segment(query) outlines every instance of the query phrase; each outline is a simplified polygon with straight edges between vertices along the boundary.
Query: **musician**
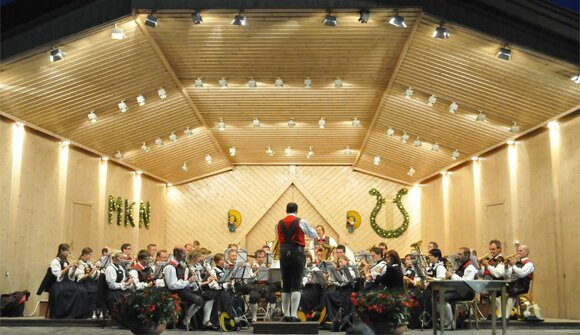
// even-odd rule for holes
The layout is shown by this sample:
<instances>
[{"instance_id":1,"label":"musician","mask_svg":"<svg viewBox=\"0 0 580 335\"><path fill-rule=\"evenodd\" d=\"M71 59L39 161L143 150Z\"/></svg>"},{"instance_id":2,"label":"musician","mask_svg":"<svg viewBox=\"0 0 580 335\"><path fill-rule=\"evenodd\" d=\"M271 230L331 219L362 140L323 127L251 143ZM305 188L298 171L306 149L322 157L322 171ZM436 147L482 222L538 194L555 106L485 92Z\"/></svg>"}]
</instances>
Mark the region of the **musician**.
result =
<instances>
[{"instance_id":1,"label":"musician","mask_svg":"<svg viewBox=\"0 0 580 335\"><path fill-rule=\"evenodd\" d=\"M99 269L104 270L107 266L111 264L111 259L110 255L112 251L112 248L107 246L106 246L102 248L101 253L101 257L98 265Z\"/></svg>"},{"instance_id":2,"label":"musician","mask_svg":"<svg viewBox=\"0 0 580 335\"><path fill-rule=\"evenodd\" d=\"M59 245L56 257L51 261L50 265L53 283L49 293L49 307L50 317L58 319L71 318L84 318L88 317L87 308L87 294L83 286L75 282L73 275L77 268L77 263L69 260L70 254L70 245L63 243Z\"/></svg>"},{"instance_id":3,"label":"musician","mask_svg":"<svg viewBox=\"0 0 580 335\"><path fill-rule=\"evenodd\" d=\"M337 245L336 241L331 237L326 235L325 234L325 229L322 225L318 225L315 229L316 229L316 235L318 236L312 237L312 240L310 244L310 248L311 250L315 250L317 246L321 245L332 246L336 247Z\"/></svg>"},{"instance_id":4,"label":"musician","mask_svg":"<svg viewBox=\"0 0 580 335\"><path fill-rule=\"evenodd\" d=\"M149 267L149 262L150 254L148 250L140 250L137 256L137 260L131 267L129 273L130 278L132 278L136 290L142 290L145 288L153 286L155 283L153 280L153 271L151 267Z\"/></svg>"},{"instance_id":5,"label":"musician","mask_svg":"<svg viewBox=\"0 0 580 335\"><path fill-rule=\"evenodd\" d=\"M203 309L203 318L202 325L207 328L214 329L217 327L211 326L210 320L212 313L214 304L219 293L210 289L207 285L218 278L212 276L212 274L208 272L204 265L205 257L201 250L193 250L192 253L187 256L187 262L190 273L193 273L197 281L197 285L194 290L194 293L202 297L204 302Z\"/></svg>"},{"instance_id":6,"label":"musician","mask_svg":"<svg viewBox=\"0 0 580 335\"><path fill-rule=\"evenodd\" d=\"M535 268L533 263L529 259L529 249L527 245L520 245L517 250L517 258L511 258L507 260L508 266L506 273L510 281L508 288L508 296L505 317L509 314L516 301L516 296L529 292L530 284L533 279Z\"/></svg>"},{"instance_id":7,"label":"musician","mask_svg":"<svg viewBox=\"0 0 580 335\"><path fill-rule=\"evenodd\" d=\"M380 242L378 245L379 248L382 249L383 253L382 254L384 259L386 259L387 255L388 247L386 243L384 242Z\"/></svg>"},{"instance_id":8,"label":"musician","mask_svg":"<svg viewBox=\"0 0 580 335\"><path fill-rule=\"evenodd\" d=\"M429 250L428 256L428 260L430 264L426 271L426 278L428 282L434 281L445 280L448 272L445 267L443 263L441 251L437 248ZM454 330L454 324L452 315L451 306L449 303L445 303L445 315L440 317L444 325L445 330ZM432 242L428 244L431 245Z\"/></svg>"},{"instance_id":9,"label":"musician","mask_svg":"<svg viewBox=\"0 0 580 335\"><path fill-rule=\"evenodd\" d=\"M480 275L487 280L503 280L506 274L506 270L503 258L501 254L502 250L501 243L499 240L491 240L489 243L489 250L490 258L486 258L481 261Z\"/></svg>"},{"instance_id":10,"label":"musician","mask_svg":"<svg viewBox=\"0 0 580 335\"><path fill-rule=\"evenodd\" d=\"M326 307L327 316L327 320L331 322L340 322L352 312L353 306L350 298L353 291L353 283L336 282L332 276L329 280L329 288L324 291L321 301L321 305ZM350 277L354 278L356 275L352 267L349 266L350 260L345 256L341 256L338 260L339 270L349 272Z\"/></svg>"},{"instance_id":11,"label":"musician","mask_svg":"<svg viewBox=\"0 0 580 335\"><path fill-rule=\"evenodd\" d=\"M193 242L193 250L199 250L201 249L201 245L199 241L195 240Z\"/></svg>"},{"instance_id":12,"label":"musician","mask_svg":"<svg viewBox=\"0 0 580 335\"><path fill-rule=\"evenodd\" d=\"M306 270L303 277L303 290L300 302L300 306L301 310L308 314L318 307L320 300L322 289L322 283L315 283L313 273L319 271L319 269L314 262L311 254L306 252Z\"/></svg>"},{"instance_id":13,"label":"musician","mask_svg":"<svg viewBox=\"0 0 580 335\"><path fill-rule=\"evenodd\" d=\"M189 272L189 268L184 263L186 252L184 247L178 246L173 249L173 257L163 269L163 273L167 289L172 292L178 294L182 301L188 307L183 309L182 323L188 330L191 318L204 304L203 298L193 292L197 286L196 277L191 275Z\"/></svg>"},{"instance_id":14,"label":"musician","mask_svg":"<svg viewBox=\"0 0 580 335\"><path fill-rule=\"evenodd\" d=\"M362 260L365 277L365 285L363 289L364 291L371 290L379 290L380 288L378 284L377 279L385 273L387 268L387 262L383 258L383 250L378 247L374 247L370 250L371 256L374 264L371 268L371 264L367 263L366 260Z\"/></svg>"},{"instance_id":15,"label":"musician","mask_svg":"<svg viewBox=\"0 0 580 335\"><path fill-rule=\"evenodd\" d=\"M287 216L277 223L276 230L280 244L280 264L282 275L282 307L284 314L284 321L291 322L299 322L297 315L300 299L303 273L305 266L305 257L304 246L305 248L304 234L313 239L317 237L317 232L309 225L307 221L296 216L298 209L298 204L291 202L287 204L286 210ZM321 226L322 230L318 237L322 237L326 241L323 228Z\"/></svg>"},{"instance_id":16,"label":"musician","mask_svg":"<svg viewBox=\"0 0 580 335\"><path fill-rule=\"evenodd\" d=\"M192 252L193 250L193 245L190 243L186 243L184 246L184 247L186 254L186 255Z\"/></svg>"},{"instance_id":17,"label":"musician","mask_svg":"<svg viewBox=\"0 0 580 335\"><path fill-rule=\"evenodd\" d=\"M414 282L415 276L415 271L412 264L413 255L409 254L407 254L404 259L403 268L404 266L404 275L411 283Z\"/></svg>"},{"instance_id":18,"label":"musician","mask_svg":"<svg viewBox=\"0 0 580 335\"><path fill-rule=\"evenodd\" d=\"M401 262L400 257L395 250L388 250L386 260L386 267L384 271L375 281L379 288L386 288L390 291L403 291L404 288L403 283L403 271L401 267Z\"/></svg>"},{"instance_id":19,"label":"musician","mask_svg":"<svg viewBox=\"0 0 580 335\"><path fill-rule=\"evenodd\" d=\"M151 268L153 272L153 278L156 287L165 287L165 282L163 276L163 269L167 263L169 258L169 254L166 250L162 249L163 250L158 250L155 256L154 264Z\"/></svg>"},{"instance_id":20,"label":"musician","mask_svg":"<svg viewBox=\"0 0 580 335\"><path fill-rule=\"evenodd\" d=\"M434 249L438 249L439 247L438 248L438 243L433 241L432 241L430 242L429 242L426 248L426 251L429 252Z\"/></svg>"},{"instance_id":21,"label":"musician","mask_svg":"<svg viewBox=\"0 0 580 335\"><path fill-rule=\"evenodd\" d=\"M276 298L274 291L274 286L266 281L256 281L247 285L247 287L249 298L249 302L252 313L251 323L255 322L257 319L258 301L262 298L266 299L267 305L267 311L271 311L275 308ZM252 266L252 270L257 278L257 275L260 268L268 268L266 261L266 252L261 249L259 249L254 252L255 260Z\"/></svg>"},{"instance_id":22,"label":"musician","mask_svg":"<svg viewBox=\"0 0 580 335\"><path fill-rule=\"evenodd\" d=\"M315 255L314 264L319 267L325 259L324 252L324 248L321 247L317 247L315 251Z\"/></svg>"},{"instance_id":23,"label":"musician","mask_svg":"<svg viewBox=\"0 0 580 335\"><path fill-rule=\"evenodd\" d=\"M122 297L125 291L133 289L133 279L127 277L126 271L122 264L124 257L122 251L116 250L111 253L111 259L112 263L105 269L105 278L108 289L107 301L109 310L112 310L112 307L115 302Z\"/></svg>"},{"instance_id":24,"label":"musician","mask_svg":"<svg viewBox=\"0 0 580 335\"><path fill-rule=\"evenodd\" d=\"M121 264L124 268L124 269L128 271L133 262L132 253L132 247L130 243L123 243L121 246L121 253L122 251L121 258Z\"/></svg>"},{"instance_id":25,"label":"musician","mask_svg":"<svg viewBox=\"0 0 580 335\"><path fill-rule=\"evenodd\" d=\"M82 249L81 254L77 263L77 267L74 273L74 277L75 281L83 285L87 294L87 315L92 315L96 307L98 288L97 279L99 278L100 272L98 269L97 264L93 264L91 260L93 251L89 246Z\"/></svg>"}]
</instances>

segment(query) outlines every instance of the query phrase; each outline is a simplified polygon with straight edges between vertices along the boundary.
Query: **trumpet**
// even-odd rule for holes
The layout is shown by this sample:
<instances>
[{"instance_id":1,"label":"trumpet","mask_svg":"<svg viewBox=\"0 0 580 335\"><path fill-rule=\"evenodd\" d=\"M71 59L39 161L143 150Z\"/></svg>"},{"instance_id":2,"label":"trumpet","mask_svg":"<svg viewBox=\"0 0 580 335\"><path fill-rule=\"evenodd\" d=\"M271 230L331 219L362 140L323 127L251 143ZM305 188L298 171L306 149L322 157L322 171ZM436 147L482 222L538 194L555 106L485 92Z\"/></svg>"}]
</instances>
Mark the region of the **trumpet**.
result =
<instances>
[{"instance_id":1,"label":"trumpet","mask_svg":"<svg viewBox=\"0 0 580 335\"><path fill-rule=\"evenodd\" d=\"M478 262L481 263L483 260L488 259L489 259L489 255L491 254L487 253L481 257L478 258Z\"/></svg>"},{"instance_id":2,"label":"trumpet","mask_svg":"<svg viewBox=\"0 0 580 335\"><path fill-rule=\"evenodd\" d=\"M504 262L505 264L509 264L509 262L512 258L516 258L518 255L518 253L513 253L515 254L512 254L504 258L505 259Z\"/></svg>"}]
</instances>

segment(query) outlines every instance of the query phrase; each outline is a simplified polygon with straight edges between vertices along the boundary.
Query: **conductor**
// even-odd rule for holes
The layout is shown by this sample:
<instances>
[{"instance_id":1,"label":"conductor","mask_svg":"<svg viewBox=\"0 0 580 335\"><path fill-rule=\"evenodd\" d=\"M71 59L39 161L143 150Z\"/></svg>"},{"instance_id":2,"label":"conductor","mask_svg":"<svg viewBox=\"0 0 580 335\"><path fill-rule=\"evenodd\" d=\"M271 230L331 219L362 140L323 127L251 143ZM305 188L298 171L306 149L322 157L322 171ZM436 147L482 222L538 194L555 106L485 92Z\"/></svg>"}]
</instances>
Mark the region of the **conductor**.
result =
<instances>
[{"instance_id":1,"label":"conductor","mask_svg":"<svg viewBox=\"0 0 580 335\"><path fill-rule=\"evenodd\" d=\"M286 211L287 215L284 219L280 220L276 227L276 231L280 244L280 265L282 276L282 308L284 315L283 320L287 322L299 322L297 315L297 311L300 304L303 273L305 268L305 234L312 239L317 237L316 231L309 225L307 221L296 216L298 209L298 204L291 202L287 204Z\"/></svg>"}]
</instances>

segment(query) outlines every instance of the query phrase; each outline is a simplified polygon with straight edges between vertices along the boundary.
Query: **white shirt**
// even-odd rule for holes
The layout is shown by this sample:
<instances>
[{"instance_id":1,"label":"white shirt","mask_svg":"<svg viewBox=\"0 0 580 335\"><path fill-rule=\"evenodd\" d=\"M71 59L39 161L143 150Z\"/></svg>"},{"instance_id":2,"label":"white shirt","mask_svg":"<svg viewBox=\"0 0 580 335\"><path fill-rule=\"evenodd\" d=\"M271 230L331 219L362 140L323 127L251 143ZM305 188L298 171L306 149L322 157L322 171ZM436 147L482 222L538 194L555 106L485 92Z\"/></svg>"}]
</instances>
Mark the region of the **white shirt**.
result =
<instances>
[{"instance_id":1,"label":"white shirt","mask_svg":"<svg viewBox=\"0 0 580 335\"><path fill-rule=\"evenodd\" d=\"M114 264L110 264L105 270L105 276L107 284L109 289L114 290L125 290L129 288L130 287L124 284L125 280L125 273L123 270L123 277L121 281L122 282L117 282L117 269L122 269L122 267Z\"/></svg>"},{"instance_id":2,"label":"white shirt","mask_svg":"<svg viewBox=\"0 0 580 335\"><path fill-rule=\"evenodd\" d=\"M377 264L370 269L370 274L372 278L371 281L377 280L376 279L376 278L381 276L385 273L387 268L387 264L384 260L380 260Z\"/></svg>"},{"instance_id":3,"label":"white shirt","mask_svg":"<svg viewBox=\"0 0 580 335\"><path fill-rule=\"evenodd\" d=\"M88 268L89 265L94 267L94 266L89 260L88 262L80 261L75 272L74 273L74 277L77 282L80 281L81 278L85 276L85 268ZM90 277L92 279L97 279L101 271L97 270L96 269Z\"/></svg>"},{"instance_id":4,"label":"white shirt","mask_svg":"<svg viewBox=\"0 0 580 335\"><path fill-rule=\"evenodd\" d=\"M431 269L435 269L434 279L437 280L442 280L446 279L446 273L447 271L442 261L440 261L436 263L431 265Z\"/></svg>"},{"instance_id":5,"label":"white shirt","mask_svg":"<svg viewBox=\"0 0 580 335\"><path fill-rule=\"evenodd\" d=\"M137 269L131 269L129 272L129 277L133 279L133 283L135 287L135 289L140 290L144 289L149 284L146 282L140 282Z\"/></svg>"},{"instance_id":6,"label":"white shirt","mask_svg":"<svg viewBox=\"0 0 580 335\"><path fill-rule=\"evenodd\" d=\"M50 265L52 274L56 277L57 282L61 282L64 278L64 275L61 275L62 268L60 262L58 258L56 258L51 261ZM68 275L69 279L74 280L73 274L72 267L71 267L66 275ZM65 260L64 263L64 267L68 266L69 263Z\"/></svg>"},{"instance_id":7,"label":"white shirt","mask_svg":"<svg viewBox=\"0 0 580 335\"><path fill-rule=\"evenodd\" d=\"M494 278L504 278L505 276L506 270L505 265L503 262L499 262L499 259L498 262L499 264L494 265L496 266L489 265L486 267L482 266L479 271L480 275L483 276L485 275L485 271L488 270ZM497 255L499 256L494 257L494 259L498 259L501 255Z\"/></svg>"},{"instance_id":8,"label":"white shirt","mask_svg":"<svg viewBox=\"0 0 580 335\"><path fill-rule=\"evenodd\" d=\"M166 284L168 289L173 290L178 290L183 289L191 285L188 280L180 279L177 278L176 268L173 265L169 264L162 270L164 275ZM184 278L189 278L189 269L186 267L185 269Z\"/></svg>"},{"instance_id":9,"label":"white shirt","mask_svg":"<svg viewBox=\"0 0 580 335\"><path fill-rule=\"evenodd\" d=\"M514 265L513 267L509 267L507 270L507 277L513 279L518 279L523 278L533 273L535 269L533 263L529 261L527 263L523 265L524 266L520 268ZM522 262L528 259L527 257L521 259Z\"/></svg>"},{"instance_id":10,"label":"white shirt","mask_svg":"<svg viewBox=\"0 0 580 335\"><path fill-rule=\"evenodd\" d=\"M469 264L464 270L463 276L461 277L456 274L452 274L451 279L454 280L474 280L476 275L478 271L473 264Z\"/></svg>"}]
</instances>

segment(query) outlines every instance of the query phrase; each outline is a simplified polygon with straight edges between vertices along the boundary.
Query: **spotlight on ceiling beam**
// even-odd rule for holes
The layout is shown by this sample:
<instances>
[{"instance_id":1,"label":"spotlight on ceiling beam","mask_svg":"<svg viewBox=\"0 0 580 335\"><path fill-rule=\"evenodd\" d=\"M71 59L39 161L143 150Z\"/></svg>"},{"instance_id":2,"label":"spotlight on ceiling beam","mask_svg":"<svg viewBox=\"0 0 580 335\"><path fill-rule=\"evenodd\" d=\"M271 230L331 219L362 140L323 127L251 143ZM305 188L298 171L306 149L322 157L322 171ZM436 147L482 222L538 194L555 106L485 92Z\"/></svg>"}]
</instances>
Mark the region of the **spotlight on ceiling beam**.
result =
<instances>
[{"instance_id":1,"label":"spotlight on ceiling beam","mask_svg":"<svg viewBox=\"0 0 580 335\"><path fill-rule=\"evenodd\" d=\"M122 101L118 103L118 107L121 112L123 112L123 113L128 111L129 107L126 103L125 100L122 100Z\"/></svg>"},{"instance_id":2,"label":"spotlight on ceiling beam","mask_svg":"<svg viewBox=\"0 0 580 335\"><path fill-rule=\"evenodd\" d=\"M333 15L328 14L323 21L323 22L326 26L330 26L333 27L337 25L337 20L336 16L331 16Z\"/></svg>"},{"instance_id":3,"label":"spotlight on ceiling beam","mask_svg":"<svg viewBox=\"0 0 580 335\"><path fill-rule=\"evenodd\" d=\"M309 150L307 153L306 157L309 159L314 155L313 146L311 146L310 145Z\"/></svg>"},{"instance_id":4,"label":"spotlight on ceiling beam","mask_svg":"<svg viewBox=\"0 0 580 335\"><path fill-rule=\"evenodd\" d=\"M192 22L196 25L201 24L203 21L201 14L200 15L199 11L195 11L192 15Z\"/></svg>"},{"instance_id":5,"label":"spotlight on ceiling beam","mask_svg":"<svg viewBox=\"0 0 580 335\"><path fill-rule=\"evenodd\" d=\"M267 147L266 152L267 155L271 157L272 156L274 155L274 151L270 148L272 147Z\"/></svg>"},{"instance_id":6,"label":"spotlight on ceiling beam","mask_svg":"<svg viewBox=\"0 0 580 335\"><path fill-rule=\"evenodd\" d=\"M252 124L253 127L258 128L259 128L261 124L260 125L260 120L258 118L254 118Z\"/></svg>"},{"instance_id":7,"label":"spotlight on ceiling beam","mask_svg":"<svg viewBox=\"0 0 580 335\"><path fill-rule=\"evenodd\" d=\"M367 10L363 10L360 12L360 16L358 20L361 24L365 24L368 23L370 16L370 12Z\"/></svg>"},{"instance_id":8,"label":"spotlight on ceiling beam","mask_svg":"<svg viewBox=\"0 0 580 335\"><path fill-rule=\"evenodd\" d=\"M399 10L397 9L394 16L389 20L389 23L394 26L401 28L406 28L407 26L405 22L403 17L399 15Z\"/></svg>"},{"instance_id":9,"label":"spotlight on ceiling beam","mask_svg":"<svg viewBox=\"0 0 580 335\"><path fill-rule=\"evenodd\" d=\"M449 38L449 34L447 30L447 28L443 27L443 24L440 24L440 26L436 28L433 34L433 37L437 39L447 39Z\"/></svg>"},{"instance_id":10,"label":"spotlight on ceiling beam","mask_svg":"<svg viewBox=\"0 0 580 335\"><path fill-rule=\"evenodd\" d=\"M162 99L166 99L167 97L167 91L162 87L161 86L158 90L158 94L161 100Z\"/></svg>"},{"instance_id":11,"label":"spotlight on ceiling beam","mask_svg":"<svg viewBox=\"0 0 580 335\"><path fill-rule=\"evenodd\" d=\"M324 129L326 127L326 123L325 118L321 118L318 123L320 129Z\"/></svg>"},{"instance_id":12,"label":"spotlight on ceiling beam","mask_svg":"<svg viewBox=\"0 0 580 335\"><path fill-rule=\"evenodd\" d=\"M451 103L448 110L449 112L450 113L455 114L458 108L458 105L455 101Z\"/></svg>"},{"instance_id":13,"label":"spotlight on ceiling beam","mask_svg":"<svg viewBox=\"0 0 580 335\"><path fill-rule=\"evenodd\" d=\"M146 19L145 24L146 25L152 28L156 28L158 25L158 20L156 16L152 14L149 14Z\"/></svg>"},{"instance_id":14,"label":"spotlight on ceiling beam","mask_svg":"<svg viewBox=\"0 0 580 335\"><path fill-rule=\"evenodd\" d=\"M49 58L51 62L56 62L62 60L64 57L64 53L59 49L53 49L50 51L50 55Z\"/></svg>"},{"instance_id":15,"label":"spotlight on ceiling beam","mask_svg":"<svg viewBox=\"0 0 580 335\"><path fill-rule=\"evenodd\" d=\"M158 146L163 146L164 144L163 140L159 137L158 136L155 140L155 144Z\"/></svg>"},{"instance_id":16,"label":"spotlight on ceiling beam","mask_svg":"<svg viewBox=\"0 0 580 335\"><path fill-rule=\"evenodd\" d=\"M361 122L360 121L357 117L354 117L351 123L353 127L360 127Z\"/></svg>"},{"instance_id":17,"label":"spotlight on ceiling beam","mask_svg":"<svg viewBox=\"0 0 580 335\"><path fill-rule=\"evenodd\" d=\"M226 88L228 87L228 83L226 78L224 77L222 77L219 81L219 86L222 88Z\"/></svg>"},{"instance_id":18,"label":"spotlight on ceiling beam","mask_svg":"<svg viewBox=\"0 0 580 335\"><path fill-rule=\"evenodd\" d=\"M577 84L580 84L580 74L578 74L573 76L572 75L571 80Z\"/></svg>"},{"instance_id":19,"label":"spotlight on ceiling beam","mask_svg":"<svg viewBox=\"0 0 580 335\"><path fill-rule=\"evenodd\" d=\"M509 61L511 58L511 49L506 48L504 47L503 49L502 47L498 53L498 58L504 60Z\"/></svg>"},{"instance_id":20,"label":"spotlight on ceiling beam","mask_svg":"<svg viewBox=\"0 0 580 335\"><path fill-rule=\"evenodd\" d=\"M512 133L518 133L520 130L520 126L515 122L512 123L514 124L510 127L509 131Z\"/></svg>"},{"instance_id":21,"label":"spotlight on ceiling beam","mask_svg":"<svg viewBox=\"0 0 580 335\"><path fill-rule=\"evenodd\" d=\"M117 24L115 24L110 36L112 40L121 40L126 38L126 36L123 29L118 27Z\"/></svg>"},{"instance_id":22,"label":"spotlight on ceiling beam","mask_svg":"<svg viewBox=\"0 0 580 335\"><path fill-rule=\"evenodd\" d=\"M284 83L282 79L279 77L277 77L275 81L275 86L276 88L280 88L284 87Z\"/></svg>"},{"instance_id":23,"label":"spotlight on ceiling beam","mask_svg":"<svg viewBox=\"0 0 580 335\"><path fill-rule=\"evenodd\" d=\"M413 144L414 144L415 147L420 147L422 146L422 142L419 137L417 137Z\"/></svg>"},{"instance_id":24,"label":"spotlight on ceiling beam","mask_svg":"<svg viewBox=\"0 0 580 335\"><path fill-rule=\"evenodd\" d=\"M290 156L292 155L292 151L291 147L286 147L284 151L286 156Z\"/></svg>"},{"instance_id":25,"label":"spotlight on ceiling beam","mask_svg":"<svg viewBox=\"0 0 580 335\"><path fill-rule=\"evenodd\" d=\"M434 143L432 146L431 151L435 152L439 152L439 145L438 143Z\"/></svg>"},{"instance_id":26,"label":"spotlight on ceiling beam","mask_svg":"<svg viewBox=\"0 0 580 335\"><path fill-rule=\"evenodd\" d=\"M178 138L176 134L173 131L169 136L170 141L175 142L176 142Z\"/></svg>"},{"instance_id":27,"label":"spotlight on ceiling beam","mask_svg":"<svg viewBox=\"0 0 580 335\"><path fill-rule=\"evenodd\" d=\"M120 151L117 151L114 156L119 160L122 160L124 156Z\"/></svg>"},{"instance_id":28,"label":"spotlight on ceiling beam","mask_svg":"<svg viewBox=\"0 0 580 335\"><path fill-rule=\"evenodd\" d=\"M229 148L229 153L231 157L237 156L236 155L237 151L235 146Z\"/></svg>"},{"instance_id":29,"label":"spotlight on ceiling beam","mask_svg":"<svg viewBox=\"0 0 580 335\"><path fill-rule=\"evenodd\" d=\"M478 115L476 117L476 122L484 122L486 119L486 115L481 110Z\"/></svg>"},{"instance_id":30,"label":"spotlight on ceiling beam","mask_svg":"<svg viewBox=\"0 0 580 335\"><path fill-rule=\"evenodd\" d=\"M289 119L288 123L288 127L292 127L291 128L296 126L296 123L292 117L291 119Z\"/></svg>"},{"instance_id":31,"label":"spotlight on ceiling beam","mask_svg":"<svg viewBox=\"0 0 580 335\"><path fill-rule=\"evenodd\" d=\"M193 131L189 129L191 128L187 127L184 131L184 135L187 137L189 137L193 135Z\"/></svg>"},{"instance_id":32,"label":"spotlight on ceiling beam","mask_svg":"<svg viewBox=\"0 0 580 335\"><path fill-rule=\"evenodd\" d=\"M247 17L242 15L241 12L239 14L235 16L231 23L232 25L243 26L247 26L248 22L247 21Z\"/></svg>"},{"instance_id":33,"label":"spotlight on ceiling beam","mask_svg":"<svg viewBox=\"0 0 580 335\"><path fill-rule=\"evenodd\" d=\"M431 107L433 107L437 100L436 96L435 95L431 95L428 99L427 101L427 105Z\"/></svg>"},{"instance_id":34,"label":"spotlight on ceiling beam","mask_svg":"<svg viewBox=\"0 0 580 335\"><path fill-rule=\"evenodd\" d=\"M140 96L137 96L136 100L139 106L144 106L146 103L145 97L142 95L138 95Z\"/></svg>"},{"instance_id":35,"label":"spotlight on ceiling beam","mask_svg":"<svg viewBox=\"0 0 580 335\"><path fill-rule=\"evenodd\" d=\"M187 162L184 162L181 168L184 172L188 172L189 168L187 164Z\"/></svg>"},{"instance_id":36,"label":"spotlight on ceiling beam","mask_svg":"<svg viewBox=\"0 0 580 335\"><path fill-rule=\"evenodd\" d=\"M147 153L150 151L150 148L151 147L147 146L146 142L143 142L141 148L142 152Z\"/></svg>"},{"instance_id":37,"label":"spotlight on ceiling beam","mask_svg":"<svg viewBox=\"0 0 580 335\"><path fill-rule=\"evenodd\" d=\"M211 155L209 154L208 153L205 157L206 162L209 164L211 164L213 161L213 159Z\"/></svg>"},{"instance_id":38,"label":"spotlight on ceiling beam","mask_svg":"<svg viewBox=\"0 0 580 335\"><path fill-rule=\"evenodd\" d=\"M219 131L224 131L226 127L225 122L224 123L223 118L220 118L220 119L217 126Z\"/></svg>"},{"instance_id":39,"label":"spotlight on ceiling beam","mask_svg":"<svg viewBox=\"0 0 580 335\"><path fill-rule=\"evenodd\" d=\"M403 143L407 143L409 139L410 135L405 132L404 133L401 137L402 144Z\"/></svg>"}]
</instances>

